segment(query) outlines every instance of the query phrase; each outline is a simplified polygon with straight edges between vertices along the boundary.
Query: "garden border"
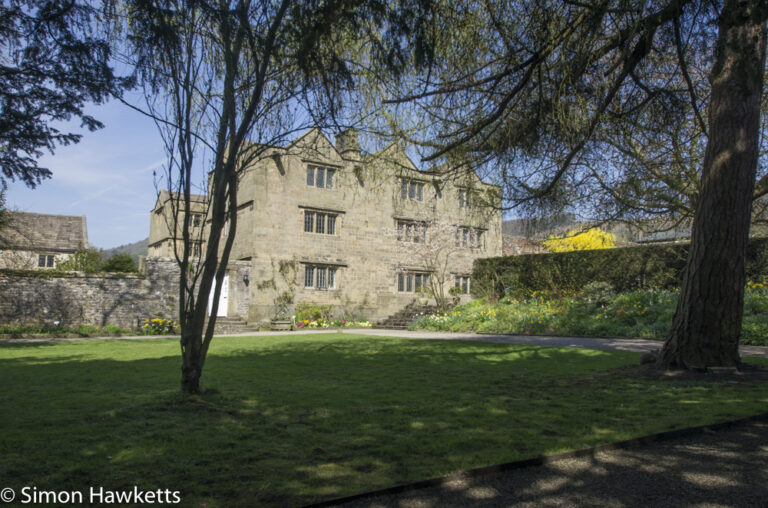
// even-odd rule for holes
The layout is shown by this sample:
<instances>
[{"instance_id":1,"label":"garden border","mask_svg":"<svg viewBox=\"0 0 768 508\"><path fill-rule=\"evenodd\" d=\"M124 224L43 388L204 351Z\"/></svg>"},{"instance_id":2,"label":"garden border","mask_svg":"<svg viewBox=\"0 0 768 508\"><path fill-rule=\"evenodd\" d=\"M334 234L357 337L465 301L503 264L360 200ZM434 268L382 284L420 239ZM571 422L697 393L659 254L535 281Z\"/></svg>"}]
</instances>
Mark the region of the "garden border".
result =
<instances>
[{"instance_id":1,"label":"garden border","mask_svg":"<svg viewBox=\"0 0 768 508\"><path fill-rule=\"evenodd\" d=\"M711 424L667 431L603 445L550 455L541 455L533 458L465 470L460 470L443 476L366 492L306 505L305 508L316 508L332 506L366 498L403 493L441 485L456 478L474 478L496 473L511 471L549 464L556 461L594 455L595 453L603 451L638 448L658 442L680 438L700 435L709 432L721 431L737 425L758 421L763 422L768 422L768 412L748 417Z\"/></svg>"}]
</instances>

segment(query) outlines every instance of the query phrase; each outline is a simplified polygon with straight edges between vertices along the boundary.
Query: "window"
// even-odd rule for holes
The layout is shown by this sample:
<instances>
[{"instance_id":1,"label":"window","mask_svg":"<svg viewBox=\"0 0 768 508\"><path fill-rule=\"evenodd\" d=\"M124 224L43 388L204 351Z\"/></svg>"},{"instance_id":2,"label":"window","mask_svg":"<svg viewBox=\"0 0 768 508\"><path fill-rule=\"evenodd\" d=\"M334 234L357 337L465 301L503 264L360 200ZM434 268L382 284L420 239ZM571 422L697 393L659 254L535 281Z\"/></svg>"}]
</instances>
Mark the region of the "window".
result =
<instances>
[{"instance_id":1,"label":"window","mask_svg":"<svg viewBox=\"0 0 768 508\"><path fill-rule=\"evenodd\" d=\"M54 255L39 255L38 260L38 268L53 268L55 263L54 262Z\"/></svg>"},{"instance_id":2,"label":"window","mask_svg":"<svg viewBox=\"0 0 768 508\"><path fill-rule=\"evenodd\" d=\"M201 253L201 244L199 243L194 243L193 246L193 256L196 257L200 257Z\"/></svg>"},{"instance_id":3,"label":"window","mask_svg":"<svg viewBox=\"0 0 768 508\"><path fill-rule=\"evenodd\" d=\"M470 282L470 278L467 276L461 276L457 275L455 278L455 287L461 288L461 294L469 294Z\"/></svg>"},{"instance_id":4,"label":"window","mask_svg":"<svg viewBox=\"0 0 768 508\"><path fill-rule=\"evenodd\" d=\"M483 231L476 228L460 227L456 229L455 242L455 246L458 247L483 248Z\"/></svg>"},{"instance_id":5,"label":"window","mask_svg":"<svg viewBox=\"0 0 768 508\"><path fill-rule=\"evenodd\" d=\"M309 288L314 287L314 266L306 266L305 269L305 287Z\"/></svg>"},{"instance_id":6,"label":"window","mask_svg":"<svg viewBox=\"0 0 768 508\"><path fill-rule=\"evenodd\" d=\"M321 268L317 270L317 288L320 289L325 289L326 287L326 269Z\"/></svg>"},{"instance_id":7,"label":"window","mask_svg":"<svg viewBox=\"0 0 768 508\"><path fill-rule=\"evenodd\" d=\"M474 194L468 189L461 189L458 191L459 203L459 207L462 208L471 208L469 207L477 208L478 202Z\"/></svg>"},{"instance_id":8,"label":"window","mask_svg":"<svg viewBox=\"0 0 768 508\"><path fill-rule=\"evenodd\" d=\"M335 267L319 265L305 265L305 288L328 289L336 289L338 277L337 276L337 268Z\"/></svg>"},{"instance_id":9,"label":"window","mask_svg":"<svg viewBox=\"0 0 768 508\"><path fill-rule=\"evenodd\" d=\"M405 179L401 180L401 199L409 199L419 201L423 201L424 191L424 183L420 181Z\"/></svg>"},{"instance_id":10,"label":"window","mask_svg":"<svg viewBox=\"0 0 768 508\"><path fill-rule=\"evenodd\" d=\"M201 223L201 215L199 214L193 214L192 217L192 223L193 227L200 227Z\"/></svg>"},{"instance_id":11,"label":"window","mask_svg":"<svg viewBox=\"0 0 768 508\"><path fill-rule=\"evenodd\" d=\"M397 288L398 292L410 292L419 291L420 288L427 288L429 285L429 279L430 275L428 273L420 272L399 272L397 275Z\"/></svg>"},{"instance_id":12,"label":"window","mask_svg":"<svg viewBox=\"0 0 768 508\"><path fill-rule=\"evenodd\" d=\"M427 227L425 223L419 223L411 221L397 221L397 239L400 241L404 241L418 243L426 243L426 233Z\"/></svg>"},{"instance_id":13,"label":"window","mask_svg":"<svg viewBox=\"0 0 768 508\"><path fill-rule=\"evenodd\" d=\"M307 166L307 185L310 186L314 186L314 179L315 167L311 166Z\"/></svg>"},{"instance_id":14,"label":"window","mask_svg":"<svg viewBox=\"0 0 768 508\"><path fill-rule=\"evenodd\" d=\"M460 208L464 208L468 207L469 202L469 198L468 191L466 190L460 189L458 192L459 202L459 206Z\"/></svg>"},{"instance_id":15,"label":"window","mask_svg":"<svg viewBox=\"0 0 768 508\"><path fill-rule=\"evenodd\" d=\"M322 234L335 235L336 229L337 215L312 211L304 211L304 232Z\"/></svg>"},{"instance_id":16,"label":"window","mask_svg":"<svg viewBox=\"0 0 768 508\"><path fill-rule=\"evenodd\" d=\"M309 165L307 168L307 177L306 181L308 186L313 186L319 188L332 189L334 184L335 169Z\"/></svg>"}]
</instances>

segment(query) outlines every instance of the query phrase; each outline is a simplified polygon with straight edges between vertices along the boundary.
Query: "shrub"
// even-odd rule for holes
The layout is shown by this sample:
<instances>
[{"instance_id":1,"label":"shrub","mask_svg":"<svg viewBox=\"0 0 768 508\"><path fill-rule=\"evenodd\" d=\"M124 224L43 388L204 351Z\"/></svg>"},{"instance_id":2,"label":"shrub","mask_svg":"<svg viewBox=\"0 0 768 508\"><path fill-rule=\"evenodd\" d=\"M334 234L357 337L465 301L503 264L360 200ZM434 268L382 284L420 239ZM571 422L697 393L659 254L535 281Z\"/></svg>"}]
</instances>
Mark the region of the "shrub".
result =
<instances>
[{"instance_id":1,"label":"shrub","mask_svg":"<svg viewBox=\"0 0 768 508\"><path fill-rule=\"evenodd\" d=\"M142 333L146 335L170 335L178 333L179 329L178 324L169 319L158 317L157 318L147 319L144 322L142 326Z\"/></svg>"},{"instance_id":2,"label":"shrub","mask_svg":"<svg viewBox=\"0 0 768 508\"><path fill-rule=\"evenodd\" d=\"M101 328L101 333L105 335L118 335L128 333L130 333L130 330L124 329L116 325L106 325Z\"/></svg>"},{"instance_id":3,"label":"shrub","mask_svg":"<svg viewBox=\"0 0 768 508\"><path fill-rule=\"evenodd\" d=\"M137 269L133 257L126 253L117 253L108 259L101 268L104 272L120 272L124 273L129 272L136 272Z\"/></svg>"},{"instance_id":4,"label":"shrub","mask_svg":"<svg viewBox=\"0 0 768 508\"><path fill-rule=\"evenodd\" d=\"M296 321L317 321L321 319L327 322L331 319L333 307L332 305L325 305L309 302L301 302L296 305Z\"/></svg>"},{"instance_id":5,"label":"shrub","mask_svg":"<svg viewBox=\"0 0 768 508\"><path fill-rule=\"evenodd\" d=\"M585 285L580 294L579 295L579 300L589 303L593 303L599 305L605 305L611 301L617 294L609 282L594 281Z\"/></svg>"},{"instance_id":6,"label":"shrub","mask_svg":"<svg viewBox=\"0 0 768 508\"><path fill-rule=\"evenodd\" d=\"M536 254L479 259L473 264L472 295L477 296L501 298L506 295L525 297L534 291L549 291L560 295L577 293L589 283L594 281L607 282L619 293L644 288L674 289L679 286L679 281L687 260L688 244L657 245L548 254ZM749 280L762 280L768 277L768 238L752 238L748 244L746 273Z\"/></svg>"},{"instance_id":7,"label":"shrub","mask_svg":"<svg viewBox=\"0 0 768 508\"><path fill-rule=\"evenodd\" d=\"M615 235L605 232L598 228L593 228L586 231L573 230L562 236L550 236L549 239L542 242L545 249L550 252L566 252L615 248Z\"/></svg>"},{"instance_id":8,"label":"shrub","mask_svg":"<svg viewBox=\"0 0 768 508\"><path fill-rule=\"evenodd\" d=\"M88 325L81 325L74 331L79 335L87 337L89 336L98 334L99 330L98 326Z\"/></svg>"},{"instance_id":9,"label":"shrub","mask_svg":"<svg viewBox=\"0 0 768 508\"><path fill-rule=\"evenodd\" d=\"M63 271L79 271L87 273L95 273L101 271L102 265L101 254L99 250L92 248L88 249L84 248L79 248L69 259L61 263L56 268Z\"/></svg>"}]
</instances>

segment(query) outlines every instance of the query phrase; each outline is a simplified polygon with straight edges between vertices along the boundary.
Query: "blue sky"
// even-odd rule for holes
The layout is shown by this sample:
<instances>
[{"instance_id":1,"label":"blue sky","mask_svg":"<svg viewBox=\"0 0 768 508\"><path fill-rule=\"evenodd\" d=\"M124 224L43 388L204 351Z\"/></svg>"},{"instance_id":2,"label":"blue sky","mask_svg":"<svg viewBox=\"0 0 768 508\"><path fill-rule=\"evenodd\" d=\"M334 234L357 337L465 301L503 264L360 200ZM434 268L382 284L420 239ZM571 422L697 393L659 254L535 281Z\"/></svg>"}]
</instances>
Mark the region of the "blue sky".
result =
<instances>
[{"instance_id":1,"label":"blue sky","mask_svg":"<svg viewBox=\"0 0 768 508\"><path fill-rule=\"evenodd\" d=\"M6 205L11 209L29 212L68 215L87 215L89 245L100 248L108 248L145 239L149 234L149 213L155 202L156 193L153 178L153 169L160 174L165 155L154 122L115 100L105 105L87 107L86 111L106 125L96 132L84 132L80 143L58 148L54 155L47 154L40 159L40 165L49 168L54 176L31 190L19 182L9 182ZM81 132L78 121L69 126L70 131Z\"/></svg>"}]
</instances>

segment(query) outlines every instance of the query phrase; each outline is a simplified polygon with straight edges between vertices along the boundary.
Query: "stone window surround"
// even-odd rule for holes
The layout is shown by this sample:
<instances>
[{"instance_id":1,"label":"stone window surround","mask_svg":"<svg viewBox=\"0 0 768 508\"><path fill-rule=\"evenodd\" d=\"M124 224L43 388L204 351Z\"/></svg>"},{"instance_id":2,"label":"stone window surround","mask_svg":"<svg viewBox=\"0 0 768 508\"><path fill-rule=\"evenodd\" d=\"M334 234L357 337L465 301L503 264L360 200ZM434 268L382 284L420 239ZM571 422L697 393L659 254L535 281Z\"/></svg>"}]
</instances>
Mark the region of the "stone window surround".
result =
<instances>
[{"instance_id":1,"label":"stone window surround","mask_svg":"<svg viewBox=\"0 0 768 508\"><path fill-rule=\"evenodd\" d=\"M405 200L419 201L420 202L424 201L424 187L428 182L424 180L406 177L401 177L400 180L400 194L399 192L400 199Z\"/></svg>"},{"instance_id":2,"label":"stone window surround","mask_svg":"<svg viewBox=\"0 0 768 508\"><path fill-rule=\"evenodd\" d=\"M38 254L38 268L55 268L55 256L51 254Z\"/></svg>"},{"instance_id":3,"label":"stone window surround","mask_svg":"<svg viewBox=\"0 0 768 508\"><path fill-rule=\"evenodd\" d=\"M337 173L340 167L332 164L310 160L302 159L302 161L306 166L306 186L328 190L332 190L336 188ZM322 179L322 185L319 185L321 181Z\"/></svg>"},{"instance_id":4,"label":"stone window surround","mask_svg":"<svg viewBox=\"0 0 768 508\"><path fill-rule=\"evenodd\" d=\"M395 221L398 241L412 242L417 243L427 243L427 232L428 226L426 221L422 221L411 219L395 217Z\"/></svg>"},{"instance_id":5,"label":"stone window surround","mask_svg":"<svg viewBox=\"0 0 768 508\"><path fill-rule=\"evenodd\" d=\"M348 266L345 264L324 262L320 261L316 262L304 261L300 261L300 264L304 266L304 282L303 287L304 289L324 291L335 291L341 288L340 280L341 268ZM329 286L329 279L333 278L333 286ZM310 276L312 279L311 283L308 283ZM333 275L330 275L332 271Z\"/></svg>"},{"instance_id":6,"label":"stone window surround","mask_svg":"<svg viewBox=\"0 0 768 508\"><path fill-rule=\"evenodd\" d=\"M478 197L479 193L476 189L469 187L458 187L458 198L459 208L466 209L475 209L480 207L481 203Z\"/></svg>"},{"instance_id":7,"label":"stone window surround","mask_svg":"<svg viewBox=\"0 0 768 508\"><path fill-rule=\"evenodd\" d=\"M310 234L322 234L325 236L338 236L341 223L340 218L346 211L302 205L297 206L302 212L302 232ZM326 216L322 221L323 227L323 231L318 231L317 224L317 214ZM327 219L331 217L335 218L332 222L333 226L333 232L329 232L327 227L329 222ZM308 230L309 225L308 220L309 214L312 214L312 229Z\"/></svg>"},{"instance_id":8,"label":"stone window surround","mask_svg":"<svg viewBox=\"0 0 768 508\"><path fill-rule=\"evenodd\" d=\"M309 233L331 235L331 236L336 235L337 227L337 219L338 215L321 212L317 212L312 210L304 210L304 232Z\"/></svg>"},{"instance_id":9,"label":"stone window surround","mask_svg":"<svg viewBox=\"0 0 768 508\"><path fill-rule=\"evenodd\" d=\"M488 230L484 228L475 227L463 225L457 225L455 241L455 246L458 247L483 250L485 247L485 238Z\"/></svg>"},{"instance_id":10,"label":"stone window surround","mask_svg":"<svg viewBox=\"0 0 768 508\"><path fill-rule=\"evenodd\" d=\"M469 275L465 274L453 274L454 278L454 287L458 287L462 288L461 294L469 294L471 290L471 280Z\"/></svg>"},{"instance_id":11,"label":"stone window surround","mask_svg":"<svg viewBox=\"0 0 768 508\"><path fill-rule=\"evenodd\" d=\"M427 287L429 283L429 280L432 275L430 271L422 269L407 269L403 268L397 270L395 278L395 288L397 293L415 293L419 287Z\"/></svg>"}]
</instances>

